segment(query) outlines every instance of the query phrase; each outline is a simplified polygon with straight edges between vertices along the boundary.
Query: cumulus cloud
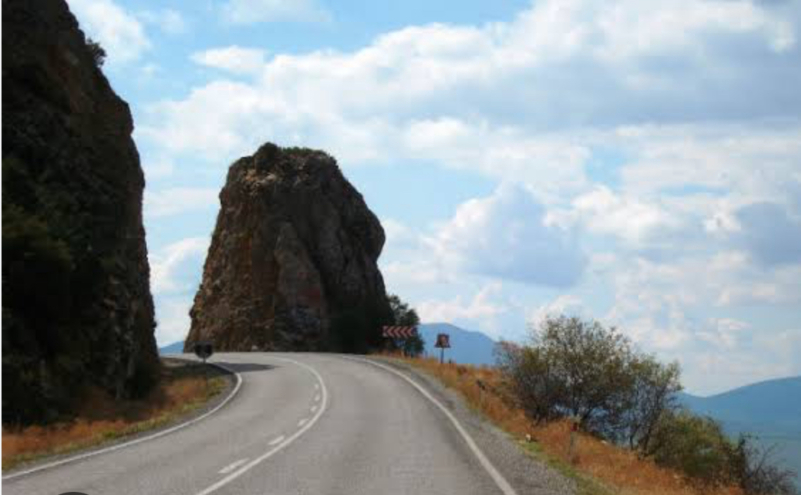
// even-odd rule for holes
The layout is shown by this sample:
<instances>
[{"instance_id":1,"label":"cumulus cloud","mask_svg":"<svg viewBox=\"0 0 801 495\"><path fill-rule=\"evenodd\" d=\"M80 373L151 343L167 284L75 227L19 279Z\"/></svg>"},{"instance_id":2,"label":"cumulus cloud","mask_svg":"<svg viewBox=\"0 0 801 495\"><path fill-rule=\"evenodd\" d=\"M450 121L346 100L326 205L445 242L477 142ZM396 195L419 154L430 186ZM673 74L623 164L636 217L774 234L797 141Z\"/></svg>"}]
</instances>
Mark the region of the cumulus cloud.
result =
<instances>
[{"instance_id":1,"label":"cumulus cloud","mask_svg":"<svg viewBox=\"0 0 801 495\"><path fill-rule=\"evenodd\" d=\"M234 45L227 47L208 50L194 53L191 58L195 63L237 74L246 74L257 73L263 68L265 55L265 51L257 48L245 48Z\"/></svg>"},{"instance_id":2,"label":"cumulus cloud","mask_svg":"<svg viewBox=\"0 0 801 495\"><path fill-rule=\"evenodd\" d=\"M151 267L151 288L153 293L157 295L181 293L196 289L201 274L197 267L202 266L210 241L207 237L194 237L184 239L166 246L155 253L151 252L149 256L149 260Z\"/></svg>"},{"instance_id":3,"label":"cumulus cloud","mask_svg":"<svg viewBox=\"0 0 801 495\"><path fill-rule=\"evenodd\" d=\"M151 288L157 308L157 322L156 337L160 346L185 339L190 325L189 312L195 292L199 286L202 268L210 241L209 237L190 237L172 243L149 253L149 261L151 269Z\"/></svg>"},{"instance_id":4,"label":"cumulus cloud","mask_svg":"<svg viewBox=\"0 0 801 495\"><path fill-rule=\"evenodd\" d=\"M645 201L635 196L624 196L616 193L606 186L598 185L591 191L576 198L573 202L573 212L576 221L582 223L587 230L594 233L618 237L631 247L645 247L670 237L670 232L676 233L687 228L686 219L682 218L675 212L670 211L657 200Z\"/></svg>"},{"instance_id":5,"label":"cumulus cloud","mask_svg":"<svg viewBox=\"0 0 801 495\"><path fill-rule=\"evenodd\" d=\"M107 53L109 63L126 63L138 59L143 52L151 48L152 44L146 34L143 26L136 17L118 5L112 0L69 0L69 6L88 35L101 43Z\"/></svg>"},{"instance_id":6,"label":"cumulus cloud","mask_svg":"<svg viewBox=\"0 0 801 495\"><path fill-rule=\"evenodd\" d=\"M157 319L156 338L159 346L165 346L185 339L188 333L190 326L189 310L191 309L192 299L188 297L166 298L157 298L156 301L159 309Z\"/></svg>"},{"instance_id":7,"label":"cumulus cloud","mask_svg":"<svg viewBox=\"0 0 801 495\"><path fill-rule=\"evenodd\" d=\"M538 328L541 323L550 317L557 317L561 315L585 317L586 311L582 299L577 296L569 294L564 294L559 296L555 299L536 308L529 313L527 319L530 327Z\"/></svg>"},{"instance_id":8,"label":"cumulus cloud","mask_svg":"<svg viewBox=\"0 0 801 495\"><path fill-rule=\"evenodd\" d=\"M172 216L192 211L213 209L218 206L218 189L208 188L176 187L157 191L145 190L144 207L145 216L155 218ZM171 172L172 168L168 168L164 173ZM157 168L157 174L163 171ZM162 163L162 166L169 166Z\"/></svg>"},{"instance_id":9,"label":"cumulus cloud","mask_svg":"<svg viewBox=\"0 0 801 495\"><path fill-rule=\"evenodd\" d=\"M454 217L427 241L434 252L446 265L468 272L527 283L563 287L575 284L580 278L586 263L585 258L572 232L553 225L545 225L546 210L528 192L517 186L507 184L500 187L489 197L471 200L459 206Z\"/></svg>"},{"instance_id":10,"label":"cumulus cloud","mask_svg":"<svg viewBox=\"0 0 801 495\"><path fill-rule=\"evenodd\" d=\"M732 350L738 347L742 333L750 327L748 323L732 318L711 318L707 324L707 328L702 329L698 334L699 338L708 342L720 349Z\"/></svg>"},{"instance_id":11,"label":"cumulus cloud","mask_svg":"<svg viewBox=\"0 0 801 495\"><path fill-rule=\"evenodd\" d=\"M461 295L449 300L434 300L424 301L417 306L422 320L429 322L447 322L459 319L481 319L496 316L507 309L500 303L492 301L493 297L499 293L502 286L498 283L492 283L487 285L474 295L471 301L463 301Z\"/></svg>"},{"instance_id":12,"label":"cumulus cloud","mask_svg":"<svg viewBox=\"0 0 801 495\"><path fill-rule=\"evenodd\" d=\"M331 14L314 0L294 0L290 2L279 0L228 0L223 6L223 15L228 22L235 24L251 24L263 22L279 22L284 21L307 22L327 22L331 20Z\"/></svg>"},{"instance_id":13,"label":"cumulus cloud","mask_svg":"<svg viewBox=\"0 0 801 495\"><path fill-rule=\"evenodd\" d=\"M438 299L426 300L416 305L417 310L423 322L464 322L468 325L480 327L485 332L495 338L502 338L498 317L510 310L509 304L502 300L502 284L498 282L492 282L485 285L469 300L465 300L462 296L458 295L450 299Z\"/></svg>"},{"instance_id":14,"label":"cumulus cloud","mask_svg":"<svg viewBox=\"0 0 801 495\"><path fill-rule=\"evenodd\" d=\"M798 219L801 215L801 101L795 88L801 86L798 38L801 10L792 2L678 0L673 2L542 0L508 21L472 26L437 24L407 27L378 36L366 46L348 51L325 49L299 54L267 54L241 47L221 47L193 54L195 62L229 72L194 88L183 97L154 103L139 123L139 135L167 157L184 154L219 165L251 151L268 135L278 142L326 148L346 167L372 165L384 161L421 161L456 170L479 173L505 185L490 195L463 203L451 218L422 233L397 222L387 222L388 239L402 247L381 260L388 281L403 287L463 280L488 284L510 280L537 286L564 288L588 281L614 300L601 320L618 325L647 350L682 357L693 380L721 367L730 351L742 377L786 370L788 359L769 352L764 359L743 349L743 343L754 341L755 325L740 329L728 312L742 305L770 305L779 311L801 301ZM491 320L513 310L496 288L468 296L427 300L425 311L439 319L476 317ZM298 14L275 12L273 2L233 0L225 8L228 22L299 20ZM578 310L578 296L565 295L533 310ZM314 12L317 4L298 2L289 7Z\"/></svg>"},{"instance_id":15,"label":"cumulus cloud","mask_svg":"<svg viewBox=\"0 0 801 495\"><path fill-rule=\"evenodd\" d=\"M262 78L243 88L219 80L194 89L185 99L163 104L156 113L162 141L169 144L178 128L191 138L171 145L204 153L207 147L201 121L212 120L219 135L233 128L237 139L221 143L217 152L237 154L253 139L252 130L268 128L274 136L289 142L295 137L326 145L340 156L352 149L386 150L386 143L401 142L410 130L410 149L401 150L410 155L426 145L421 125L435 126L434 140L462 139L466 134L457 123L478 123L470 132L514 133L539 134L549 131L609 128L650 123L708 122L722 119L797 118L801 105L792 88L801 85L801 67L788 62L797 51L794 19L781 12L745 1L682 1L643 5L637 1L620 2L610 9L607 3L588 0L552 0L540 2L511 21L480 26L427 25L404 28L377 37L369 46L350 52L324 50L298 55L278 55L263 64ZM220 119L193 119L197 108ZM514 148L507 153L513 157L522 151ZM493 160L499 168L508 160Z\"/></svg>"}]
</instances>

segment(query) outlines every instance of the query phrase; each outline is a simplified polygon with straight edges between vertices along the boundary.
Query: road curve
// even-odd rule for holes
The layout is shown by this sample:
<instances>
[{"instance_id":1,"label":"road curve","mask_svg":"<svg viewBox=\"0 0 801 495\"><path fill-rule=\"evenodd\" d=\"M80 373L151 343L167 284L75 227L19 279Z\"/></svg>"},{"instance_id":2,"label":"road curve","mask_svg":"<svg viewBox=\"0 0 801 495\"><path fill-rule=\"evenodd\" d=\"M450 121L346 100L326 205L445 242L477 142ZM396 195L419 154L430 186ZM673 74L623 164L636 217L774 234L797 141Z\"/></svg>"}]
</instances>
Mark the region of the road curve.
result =
<instances>
[{"instance_id":1,"label":"road curve","mask_svg":"<svg viewBox=\"0 0 801 495\"><path fill-rule=\"evenodd\" d=\"M226 406L204 420L164 436L104 454L3 481L4 494L55 495L72 491L89 495L112 494L118 495L303 494L505 494L450 417L412 385L392 372L366 363L329 354L232 353L215 355L214 360L240 373L244 381L237 396Z\"/></svg>"}]
</instances>

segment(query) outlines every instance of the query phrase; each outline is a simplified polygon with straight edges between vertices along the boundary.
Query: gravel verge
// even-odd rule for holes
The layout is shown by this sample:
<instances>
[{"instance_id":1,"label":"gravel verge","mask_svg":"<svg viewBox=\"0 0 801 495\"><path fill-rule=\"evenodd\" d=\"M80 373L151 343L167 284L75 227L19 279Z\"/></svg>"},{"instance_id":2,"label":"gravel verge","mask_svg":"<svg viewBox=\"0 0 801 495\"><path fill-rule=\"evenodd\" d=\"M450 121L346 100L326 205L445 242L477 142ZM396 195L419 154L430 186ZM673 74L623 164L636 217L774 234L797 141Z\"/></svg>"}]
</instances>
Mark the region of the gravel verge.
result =
<instances>
[{"instance_id":1,"label":"gravel verge","mask_svg":"<svg viewBox=\"0 0 801 495\"><path fill-rule=\"evenodd\" d=\"M456 391L448 388L436 378L425 373L401 361L385 358L367 357L370 359L390 366L405 373L426 389L452 413L469 433L486 456L511 485L519 495L571 495L576 493L577 489L575 482L524 451L519 440L494 425L486 418L469 407Z\"/></svg>"}]
</instances>

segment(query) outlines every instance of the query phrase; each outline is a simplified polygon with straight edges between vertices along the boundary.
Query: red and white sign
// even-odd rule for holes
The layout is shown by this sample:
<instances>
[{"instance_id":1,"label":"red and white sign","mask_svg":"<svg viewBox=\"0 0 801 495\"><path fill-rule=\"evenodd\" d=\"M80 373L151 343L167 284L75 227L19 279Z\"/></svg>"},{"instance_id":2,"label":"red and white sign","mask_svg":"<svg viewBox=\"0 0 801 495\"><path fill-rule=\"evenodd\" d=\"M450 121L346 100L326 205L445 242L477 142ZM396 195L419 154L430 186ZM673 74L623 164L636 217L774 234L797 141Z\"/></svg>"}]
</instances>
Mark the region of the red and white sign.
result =
<instances>
[{"instance_id":1,"label":"red and white sign","mask_svg":"<svg viewBox=\"0 0 801 495\"><path fill-rule=\"evenodd\" d=\"M417 328L414 326L383 326L383 338L409 338L417 335Z\"/></svg>"}]
</instances>

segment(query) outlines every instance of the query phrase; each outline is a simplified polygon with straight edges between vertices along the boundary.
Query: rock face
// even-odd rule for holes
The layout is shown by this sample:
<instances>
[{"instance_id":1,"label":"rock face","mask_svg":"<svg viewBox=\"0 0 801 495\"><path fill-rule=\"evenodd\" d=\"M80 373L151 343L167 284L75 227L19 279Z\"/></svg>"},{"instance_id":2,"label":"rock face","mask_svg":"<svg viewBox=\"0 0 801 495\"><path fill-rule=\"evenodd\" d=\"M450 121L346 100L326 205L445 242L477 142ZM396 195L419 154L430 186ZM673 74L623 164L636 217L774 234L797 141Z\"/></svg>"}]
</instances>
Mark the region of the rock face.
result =
<instances>
[{"instance_id":1,"label":"rock face","mask_svg":"<svg viewBox=\"0 0 801 495\"><path fill-rule=\"evenodd\" d=\"M142 213L143 174L131 135L133 124L128 105L116 95L97 65L95 56L64 0L2 0L2 97L3 111L2 186L3 422L21 423L50 420L70 412L72 403L83 387L100 387L120 399L144 393L158 378L158 361L154 335L155 327Z\"/></svg>"},{"instance_id":2,"label":"rock face","mask_svg":"<svg viewBox=\"0 0 801 495\"><path fill-rule=\"evenodd\" d=\"M252 156L240 159L230 167L225 185L220 195L221 207L205 265L203 279L190 314L193 322L184 348L189 351L197 340L211 340L218 350L239 351L262 350L317 350L362 351L381 343L380 326L392 318L377 261L385 240L383 229L360 195L343 176L334 159L323 152L304 149L282 149L272 144L265 144Z\"/></svg>"}]
</instances>

